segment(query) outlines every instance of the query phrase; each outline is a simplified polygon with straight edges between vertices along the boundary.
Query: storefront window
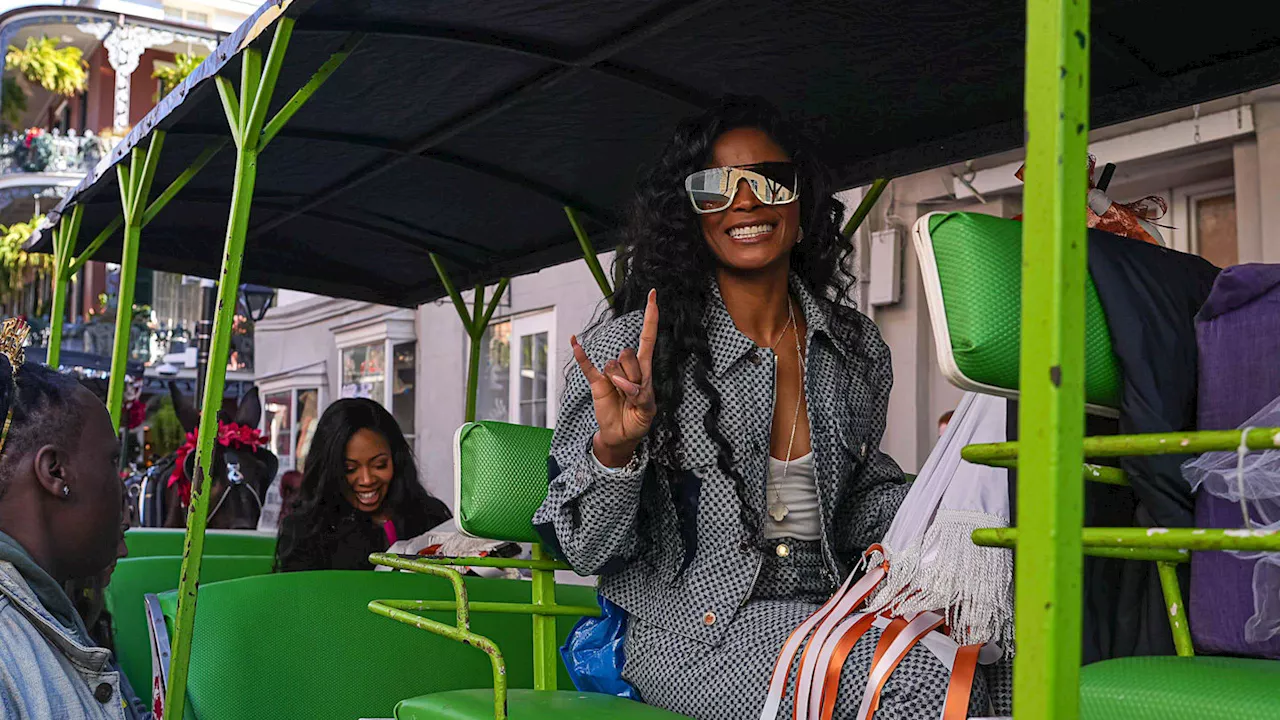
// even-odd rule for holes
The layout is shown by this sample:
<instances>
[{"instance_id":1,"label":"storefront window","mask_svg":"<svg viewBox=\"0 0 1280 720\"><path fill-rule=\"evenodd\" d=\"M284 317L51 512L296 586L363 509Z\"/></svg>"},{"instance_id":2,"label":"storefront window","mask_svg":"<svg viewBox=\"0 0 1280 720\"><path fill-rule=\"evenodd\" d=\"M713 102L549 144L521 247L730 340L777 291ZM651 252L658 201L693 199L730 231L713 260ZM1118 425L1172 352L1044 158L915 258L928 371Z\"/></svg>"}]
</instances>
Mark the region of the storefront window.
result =
<instances>
[{"instance_id":1,"label":"storefront window","mask_svg":"<svg viewBox=\"0 0 1280 720\"><path fill-rule=\"evenodd\" d=\"M523 335L520 339L521 343L520 391L520 424L547 428L547 408L548 382L547 371L548 359L547 332Z\"/></svg>"},{"instance_id":2,"label":"storefront window","mask_svg":"<svg viewBox=\"0 0 1280 720\"><path fill-rule=\"evenodd\" d=\"M510 394L510 345L511 321L491 323L482 338L478 378L477 413L477 420L488 420L504 422L511 422L509 406Z\"/></svg>"},{"instance_id":3,"label":"storefront window","mask_svg":"<svg viewBox=\"0 0 1280 720\"><path fill-rule=\"evenodd\" d=\"M540 312L490 324L482 339L478 380L477 419L505 422L541 427L551 427L554 422L554 404L555 378L550 369L554 353L554 312Z\"/></svg>"},{"instance_id":4,"label":"storefront window","mask_svg":"<svg viewBox=\"0 0 1280 720\"><path fill-rule=\"evenodd\" d=\"M268 449L279 458L281 470L291 469L293 465L292 420L290 412L292 404L290 392L286 392L267 394L264 406L264 431L267 437Z\"/></svg>"},{"instance_id":5,"label":"storefront window","mask_svg":"<svg viewBox=\"0 0 1280 720\"><path fill-rule=\"evenodd\" d=\"M345 398L368 398L380 403L385 403L385 344L378 343L349 348L342 351L342 380L341 395Z\"/></svg>"},{"instance_id":6,"label":"storefront window","mask_svg":"<svg viewBox=\"0 0 1280 720\"><path fill-rule=\"evenodd\" d=\"M395 345L393 350L394 366L392 389L391 410L402 431L411 437L415 431L414 417L416 394L415 385L416 363L416 347L413 341Z\"/></svg>"},{"instance_id":7,"label":"storefront window","mask_svg":"<svg viewBox=\"0 0 1280 720\"><path fill-rule=\"evenodd\" d=\"M305 465L319 413L319 392L315 389L304 389L296 391L295 415L296 421L296 439L294 443L296 460L295 469L305 472Z\"/></svg>"},{"instance_id":8,"label":"storefront window","mask_svg":"<svg viewBox=\"0 0 1280 720\"><path fill-rule=\"evenodd\" d=\"M279 458L279 473L291 470L303 470L321 408L319 388L305 387L265 393L262 431L267 442L267 448Z\"/></svg>"}]
</instances>

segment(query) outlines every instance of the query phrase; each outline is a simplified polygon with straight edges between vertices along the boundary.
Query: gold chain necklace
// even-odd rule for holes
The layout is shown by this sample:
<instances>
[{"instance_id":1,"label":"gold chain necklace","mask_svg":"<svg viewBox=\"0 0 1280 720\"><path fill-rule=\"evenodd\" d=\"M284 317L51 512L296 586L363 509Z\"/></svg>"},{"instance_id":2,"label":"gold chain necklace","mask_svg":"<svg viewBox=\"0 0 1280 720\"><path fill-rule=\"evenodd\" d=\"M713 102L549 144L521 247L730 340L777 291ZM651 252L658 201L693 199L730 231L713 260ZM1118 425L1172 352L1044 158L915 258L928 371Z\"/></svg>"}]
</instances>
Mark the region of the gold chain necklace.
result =
<instances>
[{"instance_id":1,"label":"gold chain necklace","mask_svg":"<svg viewBox=\"0 0 1280 720\"><path fill-rule=\"evenodd\" d=\"M804 366L797 330L794 334L796 352L800 381L796 404L793 416L793 421L782 476L778 478L779 482L788 476L800 410L804 395ZM782 522L789 513L789 508L782 500L776 483L772 483L774 499L769 508L769 514L777 524ZM794 312L790 297L788 297L788 308L789 318L787 327L795 327L795 322ZM778 342L782 339L780 335Z\"/></svg>"}]
</instances>

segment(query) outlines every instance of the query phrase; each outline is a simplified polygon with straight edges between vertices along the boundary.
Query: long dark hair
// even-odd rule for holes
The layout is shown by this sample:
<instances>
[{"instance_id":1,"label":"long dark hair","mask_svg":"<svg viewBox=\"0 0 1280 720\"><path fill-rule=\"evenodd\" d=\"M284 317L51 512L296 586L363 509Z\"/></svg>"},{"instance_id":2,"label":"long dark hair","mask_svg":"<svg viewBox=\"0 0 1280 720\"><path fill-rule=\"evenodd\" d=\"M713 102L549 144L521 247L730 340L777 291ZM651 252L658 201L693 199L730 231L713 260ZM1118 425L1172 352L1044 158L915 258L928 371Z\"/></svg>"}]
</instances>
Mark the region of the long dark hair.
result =
<instances>
[{"instance_id":1,"label":"long dark hair","mask_svg":"<svg viewBox=\"0 0 1280 720\"><path fill-rule=\"evenodd\" d=\"M612 317L643 310L650 288L657 288L660 309L659 336L652 363L658 412L652 436L658 441L654 457L661 464L676 468L677 449L682 441L677 412L684 398L684 373L689 369L697 386L711 401L703 420L705 430L718 447L718 467L734 481L743 521L755 541L761 522L748 509L743 478L733 469L733 448L719 426L723 400L710 381L711 352L702 322L717 264L684 192L683 181L689 174L705 167L717 138L727 131L745 127L761 129L790 155L800 175L800 219L804 239L791 252L791 270L827 311L829 328L837 341L855 347L859 339L859 324L848 294L855 280L847 266L852 247L839 230L845 208L833 195L832 180L812 141L768 102L757 97L726 96L714 108L682 122L657 162L642 173L623 234L623 244L616 261L623 269L623 279L614 293ZM679 473L670 473L674 483L680 483ZM642 521L642 527L656 527Z\"/></svg>"},{"instance_id":2,"label":"long dark hair","mask_svg":"<svg viewBox=\"0 0 1280 720\"><path fill-rule=\"evenodd\" d=\"M286 567L294 554L315 551L311 545L343 519L360 513L347 499L348 484L345 471L346 445L359 430L372 430L385 438L391 450L394 472L382 505L392 520L403 521L408 513L427 507L433 500L420 483L414 455L396 420L384 407L369 399L341 399L329 406L317 422L301 485L281 526L276 559L277 568Z\"/></svg>"}]
</instances>

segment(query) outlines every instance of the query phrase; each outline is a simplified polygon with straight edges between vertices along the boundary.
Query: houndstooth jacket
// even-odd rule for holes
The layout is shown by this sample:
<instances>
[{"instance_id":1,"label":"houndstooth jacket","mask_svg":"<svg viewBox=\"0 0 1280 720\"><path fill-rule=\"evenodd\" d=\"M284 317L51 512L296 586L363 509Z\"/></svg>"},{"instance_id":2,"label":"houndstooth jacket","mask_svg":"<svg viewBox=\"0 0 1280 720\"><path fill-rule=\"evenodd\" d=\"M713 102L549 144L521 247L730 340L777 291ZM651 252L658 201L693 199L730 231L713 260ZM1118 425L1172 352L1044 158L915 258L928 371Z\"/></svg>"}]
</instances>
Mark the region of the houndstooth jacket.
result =
<instances>
[{"instance_id":1,"label":"houndstooth jacket","mask_svg":"<svg viewBox=\"0 0 1280 720\"><path fill-rule=\"evenodd\" d=\"M677 634L716 646L738 609L748 600L767 549L745 526L733 481L717 465L717 448L702 424L711 402L686 371L684 401L677 414L682 439L676 467L668 467L649 455L656 438L645 438L628 468L610 472L588 455L597 426L590 389L581 370L571 367L550 452L548 494L533 521L545 543L582 575L600 574L600 592L632 615ZM881 540L909 487L898 465L879 450L892 380L890 353L873 322L859 313L859 348L844 347L829 331L827 311L793 275L791 287L807 322L806 390L820 506L824 570L831 582L840 581L868 546ZM763 524L777 355L758 346L736 328L714 283L702 321L708 334L712 364L710 380L722 397L720 429L733 445L735 470L745 479L748 513ZM597 367L638 343L643 317L638 311L608 321L586 338L584 348Z\"/></svg>"}]
</instances>

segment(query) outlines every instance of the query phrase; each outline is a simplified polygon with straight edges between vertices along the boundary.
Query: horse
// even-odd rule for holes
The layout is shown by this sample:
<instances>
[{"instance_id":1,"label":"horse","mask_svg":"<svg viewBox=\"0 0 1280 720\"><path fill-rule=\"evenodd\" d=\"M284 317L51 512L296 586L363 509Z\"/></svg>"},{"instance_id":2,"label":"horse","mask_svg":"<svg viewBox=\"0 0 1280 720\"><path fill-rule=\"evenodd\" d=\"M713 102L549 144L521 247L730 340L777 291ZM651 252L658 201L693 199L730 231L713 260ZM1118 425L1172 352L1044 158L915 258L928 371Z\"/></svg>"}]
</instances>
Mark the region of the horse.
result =
<instances>
[{"instance_id":1,"label":"horse","mask_svg":"<svg viewBox=\"0 0 1280 720\"><path fill-rule=\"evenodd\" d=\"M211 480L205 487L209 495L207 527L211 529L256 529L265 495L278 470L279 459L266 448L257 429L263 411L258 390L254 387L241 399L234 420L219 411L219 436L214 446ZM169 388L176 415L187 434L187 442L172 458L157 464L160 482L164 487L164 527L179 528L186 526L187 502L190 484L195 477L195 442L199 421L199 412L191 400L182 394L176 383L170 382Z\"/></svg>"}]
</instances>

